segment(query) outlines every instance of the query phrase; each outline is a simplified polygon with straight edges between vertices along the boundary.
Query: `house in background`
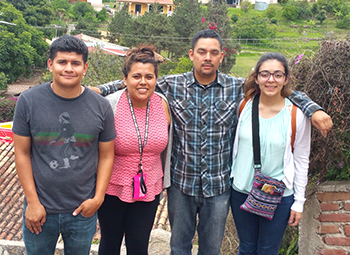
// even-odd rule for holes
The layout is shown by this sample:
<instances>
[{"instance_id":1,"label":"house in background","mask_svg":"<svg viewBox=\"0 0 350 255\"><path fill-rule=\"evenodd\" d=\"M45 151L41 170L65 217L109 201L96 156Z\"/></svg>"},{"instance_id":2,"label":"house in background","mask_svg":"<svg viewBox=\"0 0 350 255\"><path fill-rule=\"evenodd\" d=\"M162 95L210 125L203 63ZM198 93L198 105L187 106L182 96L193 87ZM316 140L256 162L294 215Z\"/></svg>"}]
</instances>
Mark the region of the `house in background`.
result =
<instances>
[{"instance_id":1,"label":"house in background","mask_svg":"<svg viewBox=\"0 0 350 255\"><path fill-rule=\"evenodd\" d=\"M150 11L152 7L152 4L156 3L160 6L158 6L158 11L168 16L170 16L174 13L175 6L172 0L117 0L118 3L120 3L119 8L122 8L123 4L126 4L128 7L128 13L131 15L137 16L145 14L145 13Z\"/></svg>"}]
</instances>

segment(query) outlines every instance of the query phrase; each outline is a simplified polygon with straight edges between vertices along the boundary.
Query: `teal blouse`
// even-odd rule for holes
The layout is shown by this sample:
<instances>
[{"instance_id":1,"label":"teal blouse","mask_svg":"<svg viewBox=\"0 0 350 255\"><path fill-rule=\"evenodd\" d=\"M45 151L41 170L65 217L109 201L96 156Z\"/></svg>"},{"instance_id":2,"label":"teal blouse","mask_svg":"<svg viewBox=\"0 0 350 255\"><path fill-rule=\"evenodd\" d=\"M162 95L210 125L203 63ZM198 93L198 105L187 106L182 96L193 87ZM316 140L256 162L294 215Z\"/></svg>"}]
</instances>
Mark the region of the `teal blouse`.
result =
<instances>
[{"instance_id":1,"label":"teal blouse","mask_svg":"<svg viewBox=\"0 0 350 255\"><path fill-rule=\"evenodd\" d=\"M285 101L285 105L281 111L272 118L266 119L259 117L261 155L262 173L279 180L281 180L285 177L283 169L284 167L284 157L286 146L288 128L291 123L291 114L287 107L292 104L286 97ZM252 101L248 101L240 117L240 122L238 132L236 135L236 139L238 139L238 149L236 157L233 161L232 172L233 179L232 188L239 192L248 194L252 189L254 173L253 163L252 129L251 120L251 115ZM293 195L293 190L286 189L284 195L285 196Z\"/></svg>"}]
</instances>

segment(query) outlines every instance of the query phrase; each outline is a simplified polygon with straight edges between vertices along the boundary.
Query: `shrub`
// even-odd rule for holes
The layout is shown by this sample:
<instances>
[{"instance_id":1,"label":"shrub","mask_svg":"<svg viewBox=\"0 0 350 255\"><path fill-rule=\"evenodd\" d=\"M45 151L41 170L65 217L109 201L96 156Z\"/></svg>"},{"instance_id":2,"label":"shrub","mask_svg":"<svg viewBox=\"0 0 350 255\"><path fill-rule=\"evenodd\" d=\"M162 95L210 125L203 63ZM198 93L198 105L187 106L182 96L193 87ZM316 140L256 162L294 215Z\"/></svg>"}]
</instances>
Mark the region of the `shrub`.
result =
<instances>
[{"instance_id":1,"label":"shrub","mask_svg":"<svg viewBox=\"0 0 350 255\"><path fill-rule=\"evenodd\" d=\"M160 77L164 75L173 74L173 69L175 69L177 65L177 62L167 61L166 61L161 64L160 63L159 70L159 74L158 76Z\"/></svg>"},{"instance_id":2,"label":"shrub","mask_svg":"<svg viewBox=\"0 0 350 255\"><path fill-rule=\"evenodd\" d=\"M287 20L292 21L296 21L298 19L299 15L299 11L298 7L294 5L288 4L288 6L287 4L283 10L282 15L282 16L286 18Z\"/></svg>"},{"instance_id":3,"label":"shrub","mask_svg":"<svg viewBox=\"0 0 350 255\"><path fill-rule=\"evenodd\" d=\"M258 17L252 17L254 18L246 19L241 19L236 23L234 31L234 34L236 38L258 39L273 38L275 38L276 34L276 30L274 24L273 26L269 25L267 21L266 22L264 18Z\"/></svg>"},{"instance_id":4,"label":"shrub","mask_svg":"<svg viewBox=\"0 0 350 255\"><path fill-rule=\"evenodd\" d=\"M278 20L275 18L273 18L269 21L273 24L276 24L277 26Z\"/></svg>"},{"instance_id":5,"label":"shrub","mask_svg":"<svg viewBox=\"0 0 350 255\"><path fill-rule=\"evenodd\" d=\"M315 19L317 19L320 23L321 25L323 22L326 18L326 12L325 10L321 10L317 15L316 13Z\"/></svg>"},{"instance_id":6,"label":"shrub","mask_svg":"<svg viewBox=\"0 0 350 255\"><path fill-rule=\"evenodd\" d=\"M7 82L8 80L4 72L0 72L0 90L6 90L7 88Z\"/></svg>"},{"instance_id":7,"label":"shrub","mask_svg":"<svg viewBox=\"0 0 350 255\"><path fill-rule=\"evenodd\" d=\"M346 29L350 28L350 14L349 14L345 16L341 19L336 22L336 26L337 28Z\"/></svg>"},{"instance_id":8,"label":"shrub","mask_svg":"<svg viewBox=\"0 0 350 255\"><path fill-rule=\"evenodd\" d=\"M315 178L319 181L328 180L350 180L350 124L350 71L349 67L350 63L350 41L346 40L333 41L333 40L322 41L322 43L319 50L311 57L304 57L300 60L292 63L291 68L295 78L294 83L296 90L304 91L327 112L332 118L334 125L325 140L318 131L314 130L312 134L312 144L309 173L311 178Z\"/></svg>"},{"instance_id":9,"label":"shrub","mask_svg":"<svg viewBox=\"0 0 350 255\"><path fill-rule=\"evenodd\" d=\"M276 8L273 6L269 6L266 11L266 15L269 19L273 19L271 18L275 17L276 13Z\"/></svg>"},{"instance_id":10,"label":"shrub","mask_svg":"<svg viewBox=\"0 0 350 255\"><path fill-rule=\"evenodd\" d=\"M1 98L0 101L0 122L5 122L12 121L17 100L17 98Z\"/></svg>"},{"instance_id":11,"label":"shrub","mask_svg":"<svg viewBox=\"0 0 350 255\"><path fill-rule=\"evenodd\" d=\"M311 8L311 12L314 16L315 15L319 12L319 6L316 1L312 6Z\"/></svg>"},{"instance_id":12,"label":"shrub","mask_svg":"<svg viewBox=\"0 0 350 255\"><path fill-rule=\"evenodd\" d=\"M233 14L231 17L232 22L235 23L237 22L239 18L238 14Z\"/></svg>"}]
</instances>

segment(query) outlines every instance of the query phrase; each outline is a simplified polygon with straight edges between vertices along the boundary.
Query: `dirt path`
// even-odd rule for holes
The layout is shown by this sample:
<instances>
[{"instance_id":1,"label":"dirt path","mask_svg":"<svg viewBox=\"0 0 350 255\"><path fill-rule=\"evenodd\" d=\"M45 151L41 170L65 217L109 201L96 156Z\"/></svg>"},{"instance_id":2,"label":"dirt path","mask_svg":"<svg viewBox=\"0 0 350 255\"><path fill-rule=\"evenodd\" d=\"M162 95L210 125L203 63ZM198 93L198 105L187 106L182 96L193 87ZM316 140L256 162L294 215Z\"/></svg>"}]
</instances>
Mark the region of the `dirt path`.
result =
<instances>
[{"instance_id":1,"label":"dirt path","mask_svg":"<svg viewBox=\"0 0 350 255\"><path fill-rule=\"evenodd\" d=\"M41 83L41 77L44 70L42 69L37 69L33 71L33 73L30 78L21 77L16 80L15 82L8 86L7 93L6 91L5 96L11 97L12 96L17 96L22 92L26 90L31 87L35 86Z\"/></svg>"}]
</instances>

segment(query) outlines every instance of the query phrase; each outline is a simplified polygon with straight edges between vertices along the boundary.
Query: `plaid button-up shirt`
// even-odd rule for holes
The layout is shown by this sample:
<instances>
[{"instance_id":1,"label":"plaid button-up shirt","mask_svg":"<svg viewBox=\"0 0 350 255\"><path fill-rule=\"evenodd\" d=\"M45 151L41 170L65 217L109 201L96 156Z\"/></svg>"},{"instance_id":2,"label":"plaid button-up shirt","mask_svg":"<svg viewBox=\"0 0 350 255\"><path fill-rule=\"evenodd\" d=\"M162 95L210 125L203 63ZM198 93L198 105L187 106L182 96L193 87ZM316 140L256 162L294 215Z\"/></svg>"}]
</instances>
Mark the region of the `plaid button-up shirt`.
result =
<instances>
[{"instance_id":1,"label":"plaid button-up shirt","mask_svg":"<svg viewBox=\"0 0 350 255\"><path fill-rule=\"evenodd\" d=\"M172 184L188 195L210 197L221 194L230 188L230 174L232 163L232 152L235 130L237 123L237 106L243 96L243 89L244 79L238 78L217 72L217 79L210 85L201 85L195 80L193 71L187 73L165 76L157 80L157 87L168 99L174 123L174 132L172 154ZM301 93L293 93L290 98L309 116L320 107ZM120 87L121 81L109 83L99 86L102 95L106 95L115 91Z\"/></svg>"}]
</instances>

